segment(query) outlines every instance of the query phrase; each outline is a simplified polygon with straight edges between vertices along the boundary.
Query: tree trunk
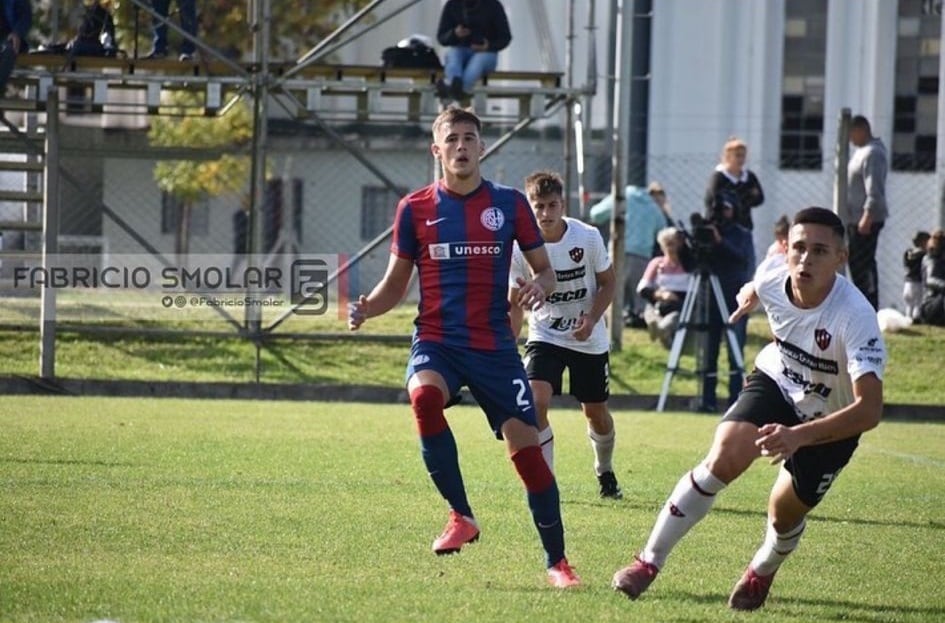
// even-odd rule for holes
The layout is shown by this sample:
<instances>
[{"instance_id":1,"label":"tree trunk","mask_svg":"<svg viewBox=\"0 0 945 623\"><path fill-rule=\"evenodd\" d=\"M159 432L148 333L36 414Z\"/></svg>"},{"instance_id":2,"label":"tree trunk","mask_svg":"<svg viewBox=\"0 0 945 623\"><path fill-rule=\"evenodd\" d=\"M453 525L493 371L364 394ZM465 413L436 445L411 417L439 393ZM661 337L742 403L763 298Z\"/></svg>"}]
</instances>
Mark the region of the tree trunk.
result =
<instances>
[{"instance_id":1,"label":"tree trunk","mask_svg":"<svg viewBox=\"0 0 945 623\"><path fill-rule=\"evenodd\" d=\"M185 258L189 252L191 214L192 210L192 201L181 201L178 217L175 244L175 253L181 258Z\"/></svg>"}]
</instances>

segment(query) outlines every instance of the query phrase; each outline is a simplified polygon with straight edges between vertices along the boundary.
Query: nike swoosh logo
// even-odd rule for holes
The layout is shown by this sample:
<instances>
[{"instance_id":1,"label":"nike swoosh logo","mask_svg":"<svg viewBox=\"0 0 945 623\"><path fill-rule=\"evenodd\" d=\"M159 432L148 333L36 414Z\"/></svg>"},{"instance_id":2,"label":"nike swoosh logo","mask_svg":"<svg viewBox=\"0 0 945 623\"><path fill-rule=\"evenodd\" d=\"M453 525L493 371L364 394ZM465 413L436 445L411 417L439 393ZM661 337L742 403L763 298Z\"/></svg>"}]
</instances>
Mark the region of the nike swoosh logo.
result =
<instances>
[{"instance_id":1,"label":"nike swoosh logo","mask_svg":"<svg viewBox=\"0 0 945 623\"><path fill-rule=\"evenodd\" d=\"M547 529L555 527L559 522L556 521L546 525L541 523L542 522L537 522L537 524L538 528L543 529Z\"/></svg>"},{"instance_id":2,"label":"nike swoosh logo","mask_svg":"<svg viewBox=\"0 0 945 623\"><path fill-rule=\"evenodd\" d=\"M425 224L426 222L426 226L432 226L441 222L447 220L446 217L443 217L432 220L430 219L426 219Z\"/></svg>"}]
</instances>

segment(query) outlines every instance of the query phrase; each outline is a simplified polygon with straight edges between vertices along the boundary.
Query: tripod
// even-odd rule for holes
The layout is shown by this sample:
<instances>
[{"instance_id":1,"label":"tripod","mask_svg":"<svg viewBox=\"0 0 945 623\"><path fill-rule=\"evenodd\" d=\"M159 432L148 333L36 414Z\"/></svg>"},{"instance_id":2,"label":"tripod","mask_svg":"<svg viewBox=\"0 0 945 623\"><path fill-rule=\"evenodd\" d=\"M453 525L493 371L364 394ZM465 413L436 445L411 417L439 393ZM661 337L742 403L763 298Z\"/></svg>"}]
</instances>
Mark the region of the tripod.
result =
<instances>
[{"instance_id":1,"label":"tripod","mask_svg":"<svg viewBox=\"0 0 945 623\"><path fill-rule=\"evenodd\" d=\"M707 268L700 267L690 278L676 331L674 335L663 383L656 410L662 412L665 406L671 381L674 375L679 369L679 362L689 329L692 328L703 333L701 341L696 351L697 373L701 377L700 394L704 381L706 367L704 341L705 332L708 328L710 309L710 293L714 300L723 322L729 348L738 367L738 371L744 375L744 362L735 332L728 320L729 315L718 277ZM692 322L695 310L699 312L696 322Z\"/></svg>"}]
</instances>

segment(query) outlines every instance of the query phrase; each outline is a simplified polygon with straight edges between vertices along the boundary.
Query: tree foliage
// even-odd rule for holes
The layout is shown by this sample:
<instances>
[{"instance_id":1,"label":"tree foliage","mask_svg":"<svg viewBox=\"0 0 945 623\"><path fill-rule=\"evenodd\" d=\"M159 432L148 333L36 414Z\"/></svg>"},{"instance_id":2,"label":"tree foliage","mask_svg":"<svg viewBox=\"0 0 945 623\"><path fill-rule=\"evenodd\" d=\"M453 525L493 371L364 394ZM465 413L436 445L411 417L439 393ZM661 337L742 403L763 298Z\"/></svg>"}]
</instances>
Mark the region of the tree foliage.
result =
<instances>
[{"instance_id":1,"label":"tree foliage","mask_svg":"<svg viewBox=\"0 0 945 623\"><path fill-rule=\"evenodd\" d=\"M353 13L368 3L368 0L270 0L271 12L271 53L273 60L295 60L320 41ZM253 39L251 29L251 0L198 0L198 35L206 43L232 58L248 60L252 55ZM132 49L135 29L135 8L132 0L125 0L119 5L116 16L120 45L127 50ZM143 11L138 11L138 50L150 50L151 20ZM172 49L178 36L170 31ZM171 20L176 20L173 2Z\"/></svg>"},{"instance_id":2,"label":"tree foliage","mask_svg":"<svg viewBox=\"0 0 945 623\"><path fill-rule=\"evenodd\" d=\"M170 101L162 109L162 115L152 117L148 140L154 145L167 147L216 148L227 148L247 145L252 137L252 114L247 104L242 101L231 107L225 114L215 117L192 116L185 113L202 104L202 95L188 92L174 92ZM225 154L218 159L207 161L161 161L156 165L154 175L159 188L186 202L191 202L199 198L239 191L244 187L249 175L250 156Z\"/></svg>"},{"instance_id":3,"label":"tree foliage","mask_svg":"<svg viewBox=\"0 0 945 623\"><path fill-rule=\"evenodd\" d=\"M161 115L152 117L148 140L154 145L168 147L213 148L229 148L247 145L252 138L253 122L249 106L242 100L217 117L196 116L188 113L203 103L203 94L177 91L172 93L166 106L162 106ZM185 256L189 250L191 212L195 202L200 199L243 191L249 178L251 166L250 156L241 154L224 154L219 159L202 161L186 160L163 160L155 164L154 177L159 188L175 197L180 203L181 209L177 216L175 252Z\"/></svg>"}]
</instances>

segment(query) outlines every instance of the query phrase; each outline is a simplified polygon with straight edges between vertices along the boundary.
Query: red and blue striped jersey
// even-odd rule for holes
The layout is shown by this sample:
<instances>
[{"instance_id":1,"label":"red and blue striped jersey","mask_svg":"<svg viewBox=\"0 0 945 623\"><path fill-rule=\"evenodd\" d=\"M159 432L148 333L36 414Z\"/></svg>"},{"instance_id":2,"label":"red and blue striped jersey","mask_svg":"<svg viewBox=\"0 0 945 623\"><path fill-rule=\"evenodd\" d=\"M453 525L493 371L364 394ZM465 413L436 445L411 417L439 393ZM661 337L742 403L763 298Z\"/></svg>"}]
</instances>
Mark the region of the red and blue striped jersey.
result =
<instances>
[{"instance_id":1,"label":"red and blue striped jersey","mask_svg":"<svg viewBox=\"0 0 945 623\"><path fill-rule=\"evenodd\" d=\"M451 346L491 351L516 348L508 317L508 280L514 240L525 252L544 244L534 216L524 195L518 190L484 180L473 193L461 196L450 191L439 181L401 198L396 212L391 253L414 262L418 269L420 294L415 339L431 341Z\"/></svg>"}]
</instances>

